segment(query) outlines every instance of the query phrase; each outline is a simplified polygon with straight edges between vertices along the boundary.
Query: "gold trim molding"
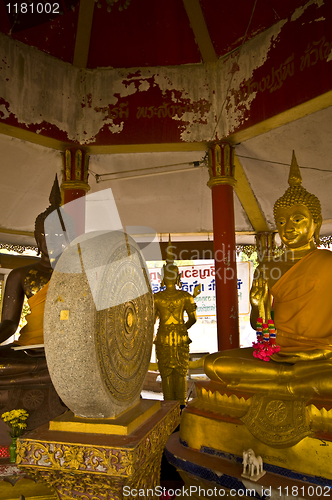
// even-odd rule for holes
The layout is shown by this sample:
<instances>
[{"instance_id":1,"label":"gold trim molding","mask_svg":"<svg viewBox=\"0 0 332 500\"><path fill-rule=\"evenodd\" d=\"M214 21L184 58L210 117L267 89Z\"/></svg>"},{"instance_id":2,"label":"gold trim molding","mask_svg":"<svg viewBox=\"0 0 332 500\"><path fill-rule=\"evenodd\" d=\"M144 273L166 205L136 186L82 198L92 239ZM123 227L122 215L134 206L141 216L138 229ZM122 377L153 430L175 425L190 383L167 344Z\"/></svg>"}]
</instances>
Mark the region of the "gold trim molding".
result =
<instances>
[{"instance_id":1,"label":"gold trim molding","mask_svg":"<svg viewBox=\"0 0 332 500\"><path fill-rule=\"evenodd\" d=\"M72 180L74 181L66 181L62 182L61 187L62 190L72 189L76 189L83 190L87 193L90 189L90 185L83 181Z\"/></svg>"},{"instance_id":2,"label":"gold trim molding","mask_svg":"<svg viewBox=\"0 0 332 500\"><path fill-rule=\"evenodd\" d=\"M237 183L236 179L233 178L228 176L222 176L218 177L214 177L209 180L207 184L207 186L211 188L218 185L229 185L233 187L235 187Z\"/></svg>"},{"instance_id":3,"label":"gold trim molding","mask_svg":"<svg viewBox=\"0 0 332 500\"><path fill-rule=\"evenodd\" d=\"M120 415L115 418L103 419L91 419L74 416L71 411L67 412L51 421L50 420L49 429L52 430L66 432L74 432L100 434L128 435L135 430L160 409L160 401L148 400L140 400L139 404Z\"/></svg>"}]
</instances>

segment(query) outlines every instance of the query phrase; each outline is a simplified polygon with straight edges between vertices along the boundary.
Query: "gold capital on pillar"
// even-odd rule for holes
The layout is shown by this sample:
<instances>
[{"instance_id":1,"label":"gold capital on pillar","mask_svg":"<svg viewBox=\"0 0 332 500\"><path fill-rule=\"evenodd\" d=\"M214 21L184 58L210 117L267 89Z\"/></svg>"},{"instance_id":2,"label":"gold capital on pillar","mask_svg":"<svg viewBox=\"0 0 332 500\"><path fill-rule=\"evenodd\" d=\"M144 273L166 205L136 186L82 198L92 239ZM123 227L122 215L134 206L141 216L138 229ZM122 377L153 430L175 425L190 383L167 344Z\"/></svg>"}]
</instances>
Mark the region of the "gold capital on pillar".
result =
<instances>
[{"instance_id":1,"label":"gold capital on pillar","mask_svg":"<svg viewBox=\"0 0 332 500\"><path fill-rule=\"evenodd\" d=\"M87 153L82 149L71 150L67 148L63 154L63 181L61 185L62 194L69 189L82 190L85 192L89 191L90 187L87 181L88 179L88 169L89 157Z\"/></svg>"},{"instance_id":2,"label":"gold capital on pillar","mask_svg":"<svg viewBox=\"0 0 332 500\"><path fill-rule=\"evenodd\" d=\"M269 232L260 232L256 234L256 242L258 258L259 262L263 262L268 261L274 257L276 248L275 237L276 233L271 231Z\"/></svg>"},{"instance_id":3,"label":"gold capital on pillar","mask_svg":"<svg viewBox=\"0 0 332 500\"><path fill-rule=\"evenodd\" d=\"M85 196L90 187L88 183L88 167L89 157L84 149L74 148L68 148L62 153L63 159L63 180L61 185L62 199L63 204L67 213L71 215L75 222L76 237L85 232Z\"/></svg>"},{"instance_id":4,"label":"gold capital on pillar","mask_svg":"<svg viewBox=\"0 0 332 500\"><path fill-rule=\"evenodd\" d=\"M228 143L224 142L214 143L209 146L208 156L209 164L209 170L210 178L207 184L211 189L214 185L226 184L230 185L234 187L236 183L234 176L234 147Z\"/></svg>"}]
</instances>

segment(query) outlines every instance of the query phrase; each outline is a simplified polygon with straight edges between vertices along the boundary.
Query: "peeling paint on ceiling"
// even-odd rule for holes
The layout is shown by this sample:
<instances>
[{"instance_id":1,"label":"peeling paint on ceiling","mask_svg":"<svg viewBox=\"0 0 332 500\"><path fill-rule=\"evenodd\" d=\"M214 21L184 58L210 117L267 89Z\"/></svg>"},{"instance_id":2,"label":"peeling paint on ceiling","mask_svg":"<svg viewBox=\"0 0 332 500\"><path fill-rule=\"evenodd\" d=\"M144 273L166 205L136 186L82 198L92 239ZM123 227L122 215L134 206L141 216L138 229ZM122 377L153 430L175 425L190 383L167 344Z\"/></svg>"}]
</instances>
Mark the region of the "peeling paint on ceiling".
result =
<instances>
[{"instance_id":1,"label":"peeling paint on ceiling","mask_svg":"<svg viewBox=\"0 0 332 500\"><path fill-rule=\"evenodd\" d=\"M246 121L244 110L249 111L252 103L256 96L257 92L248 93L247 98L241 100L241 104L237 105L235 101L236 94L240 92L240 86L245 82L251 79L255 70L263 65L266 61L268 57L270 49L277 40L280 33L287 20L283 20L259 35L252 41L242 47L237 63L235 72L233 66L235 62L234 60L236 56L232 55L222 62L224 66L224 73L229 74L229 79L233 73L231 86L227 95L226 94L228 87L229 81L223 81L222 88L219 89L219 100L222 104L228 97L227 107L225 106L222 115L222 120L220 120L218 132L219 137L223 137L231 133L242 124Z\"/></svg>"}]
</instances>

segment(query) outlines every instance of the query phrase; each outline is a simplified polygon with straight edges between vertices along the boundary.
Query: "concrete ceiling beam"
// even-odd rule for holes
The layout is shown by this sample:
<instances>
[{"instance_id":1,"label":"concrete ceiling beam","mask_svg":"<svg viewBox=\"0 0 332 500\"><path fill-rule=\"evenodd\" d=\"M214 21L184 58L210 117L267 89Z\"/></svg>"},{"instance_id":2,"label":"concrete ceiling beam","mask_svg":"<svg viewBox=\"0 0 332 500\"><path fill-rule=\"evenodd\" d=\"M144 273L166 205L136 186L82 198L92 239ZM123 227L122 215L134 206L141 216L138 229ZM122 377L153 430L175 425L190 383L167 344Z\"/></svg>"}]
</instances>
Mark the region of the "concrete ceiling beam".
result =
<instances>
[{"instance_id":1,"label":"concrete ceiling beam","mask_svg":"<svg viewBox=\"0 0 332 500\"><path fill-rule=\"evenodd\" d=\"M268 226L255 196L241 164L236 154L234 156L235 173L235 177L237 181L235 188L235 191L251 224L252 224L253 228L256 233L261 232L267 232L270 230Z\"/></svg>"},{"instance_id":2,"label":"concrete ceiling beam","mask_svg":"<svg viewBox=\"0 0 332 500\"><path fill-rule=\"evenodd\" d=\"M197 42L204 63L211 63L216 62L218 58L215 52L202 11L199 0L183 0L184 6Z\"/></svg>"},{"instance_id":3,"label":"concrete ceiling beam","mask_svg":"<svg viewBox=\"0 0 332 500\"><path fill-rule=\"evenodd\" d=\"M75 50L74 48L73 66L83 69L87 67L88 58L89 52L91 31L95 4L94 0L80 0L78 23L76 35Z\"/></svg>"}]
</instances>

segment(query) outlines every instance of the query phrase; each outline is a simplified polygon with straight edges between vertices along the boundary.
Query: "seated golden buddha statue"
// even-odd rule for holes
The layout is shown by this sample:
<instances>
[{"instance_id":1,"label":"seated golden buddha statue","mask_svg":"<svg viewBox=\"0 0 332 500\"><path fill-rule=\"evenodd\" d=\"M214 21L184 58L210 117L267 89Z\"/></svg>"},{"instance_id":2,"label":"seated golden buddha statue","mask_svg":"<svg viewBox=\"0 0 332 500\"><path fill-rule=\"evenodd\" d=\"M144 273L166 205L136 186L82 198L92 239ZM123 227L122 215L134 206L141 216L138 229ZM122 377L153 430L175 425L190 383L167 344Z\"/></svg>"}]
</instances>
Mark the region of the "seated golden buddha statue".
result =
<instances>
[{"instance_id":1,"label":"seated golden buddha statue","mask_svg":"<svg viewBox=\"0 0 332 500\"><path fill-rule=\"evenodd\" d=\"M188 335L188 329L197 322L196 307L194 299L200 292L200 285L195 286L194 295L177 288L180 286L180 273L171 256L171 242L169 239L166 264L163 266L161 286L165 286L165 290L156 293L154 297L155 315L155 320L160 319L158 330L155 341L158 366L162 381L162 389L165 400L178 400L183 406L186 402L187 396L187 375L189 364L189 345L191 341ZM187 321L184 320L184 313L187 313L188 317Z\"/></svg>"},{"instance_id":2,"label":"seated golden buddha statue","mask_svg":"<svg viewBox=\"0 0 332 500\"><path fill-rule=\"evenodd\" d=\"M46 243L45 226L45 218L55 210L59 210L61 198L58 182L56 177L49 197L50 205L45 211L37 216L35 224L35 236L40 256L39 262L30 265L17 268L11 271L7 279L4 293L2 319L0 325L0 340L1 344L14 335L18 327L20 320L25 297L27 297L31 312L26 316L27 324L21 329L19 339L10 344L0 345L0 385L31 383L32 379L39 383L50 380L43 348L35 348L43 342L43 322L44 308L48 285L53 269ZM12 350L18 346L27 346L25 350Z\"/></svg>"},{"instance_id":3,"label":"seated golden buddha statue","mask_svg":"<svg viewBox=\"0 0 332 500\"><path fill-rule=\"evenodd\" d=\"M316 246L319 242L319 233L322 221L320 202L315 196L307 192L302 186L300 171L294 153L289 178L289 187L285 193L274 205L274 217L281 240L285 247L285 252L279 260L273 259L259 266L256 279L254 279L250 295L252 307L251 322L254 329L258 315L266 322L270 317L271 298L273 298L274 319L276 330L276 344L280 346L280 352L272 355L269 363L253 358L253 348L239 349L214 353L205 359L205 373L214 381L221 382L231 389L255 390L307 397L332 395L332 322L331 307L332 291L331 287L332 253L327 250L318 250Z\"/></svg>"},{"instance_id":4,"label":"seated golden buddha statue","mask_svg":"<svg viewBox=\"0 0 332 500\"><path fill-rule=\"evenodd\" d=\"M243 451L253 449L257 456L261 456L267 473L279 474L284 478L311 483L332 485L332 473L330 465L330 446L332 442L332 331L331 298L332 252L317 248L322 220L319 199L303 188L299 169L293 153L288 190L274 205L275 222L285 250L282 256L263 259L259 266L250 293L252 307L251 318L253 327L269 322L272 306L277 339L265 344L259 339L254 348L243 348L217 352L205 357L204 370L209 379L196 381L196 398L190 401L182 413L179 437L186 453L182 476L189 485L192 469L187 465L188 461L194 463L200 480L201 455L217 457L210 468L220 472L217 479L221 485L226 485L226 475L241 478ZM258 344L269 355L256 358ZM270 340L273 333L263 329ZM176 449L176 457L182 454Z\"/></svg>"}]
</instances>

